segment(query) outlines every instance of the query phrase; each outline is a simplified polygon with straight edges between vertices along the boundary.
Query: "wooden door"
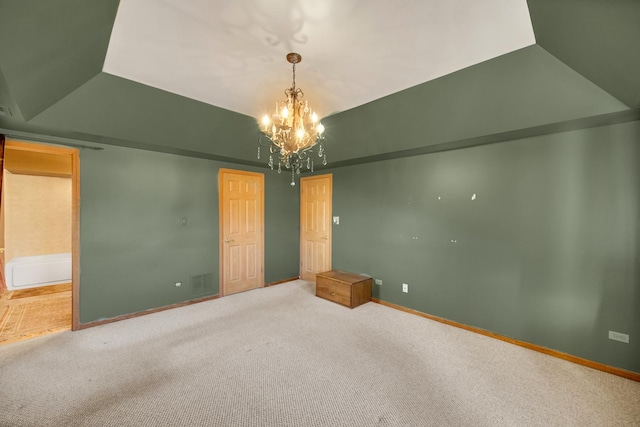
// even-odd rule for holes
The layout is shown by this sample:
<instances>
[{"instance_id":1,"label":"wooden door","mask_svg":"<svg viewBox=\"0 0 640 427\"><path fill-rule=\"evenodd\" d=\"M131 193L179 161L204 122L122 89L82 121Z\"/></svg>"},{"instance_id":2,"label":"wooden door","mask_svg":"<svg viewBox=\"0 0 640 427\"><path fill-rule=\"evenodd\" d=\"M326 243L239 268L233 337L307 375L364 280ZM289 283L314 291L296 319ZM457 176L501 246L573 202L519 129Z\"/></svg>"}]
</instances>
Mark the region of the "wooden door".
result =
<instances>
[{"instance_id":1,"label":"wooden door","mask_svg":"<svg viewBox=\"0 0 640 427\"><path fill-rule=\"evenodd\" d=\"M317 273L331 270L332 214L332 174L301 178L301 204L300 211L301 215L300 224L300 275L301 279L315 282Z\"/></svg>"},{"instance_id":2,"label":"wooden door","mask_svg":"<svg viewBox=\"0 0 640 427\"><path fill-rule=\"evenodd\" d=\"M220 221L220 292L222 296L253 289L264 286L263 261L264 234L263 230L264 206L263 188L264 178L263 174L225 169L221 169L219 173Z\"/></svg>"},{"instance_id":3,"label":"wooden door","mask_svg":"<svg viewBox=\"0 0 640 427\"><path fill-rule=\"evenodd\" d=\"M7 289L4 276L5 272L5 241L4 234L5 236L4 225L4 203L2 185L4 174L4 158L5 138L4 134L0 134L0 293L4 292Z\"/></svg>"}]
</instances>

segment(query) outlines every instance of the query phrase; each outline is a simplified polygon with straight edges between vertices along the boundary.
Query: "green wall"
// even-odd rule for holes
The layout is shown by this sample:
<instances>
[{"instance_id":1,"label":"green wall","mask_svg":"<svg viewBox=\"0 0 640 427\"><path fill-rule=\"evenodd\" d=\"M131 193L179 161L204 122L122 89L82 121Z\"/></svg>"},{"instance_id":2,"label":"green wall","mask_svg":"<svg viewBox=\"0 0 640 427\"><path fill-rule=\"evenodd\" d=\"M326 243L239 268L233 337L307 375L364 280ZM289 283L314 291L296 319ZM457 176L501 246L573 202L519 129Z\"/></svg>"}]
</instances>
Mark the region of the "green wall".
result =
<instances>
[{"instance_id":1,"label":"green wall","mask_svg":"<svg viewBox=\"0 0 640 427\"><path fill-rule=\"evenodd\" d=\"M105 73L99 73L68 96L29 121L29 125L53 129L62 129L88 135L106 136L123 142L125 146L155 150L159 148L188 150L196 154L216 155L220 161L237 160L256 162L255 147L258 136L258 130L255 118L164 91ZM98 142L109 142L93 138ZM133 144L143 144L142 148Z\"/></svg>"},{"instance_id":2,"label":"green wall","mask_svg":"<svg viewBox=\"0 0 640 427\"><path fill-rule=\"evenodd\" d=\"M0 1L0 68L10 88L11 95L19 109L12 109L14 114L24 120L29 120L61 100L101 72L118 6L119 0L31 0L27 1Z\"/></svg>"},{"instance_id":3,"label":"green wall","mask_svg":"<svg viewBox=\"0 0 640 427\"><path fill-rule=\"evenodd\" d=\"M332 169L334 186L333 216L340 216L340 225L333 225L333 268L368 274L384 282L374 286L374 297L396 304L620 368L640 372L640 285L639 266L640 122L635 122L548 135L486 146ZM609 329L631 335L629 344L608 340ZM409 283L409 294L401 293L401 283Z\"/></svg>"},{"instance_id":4,"label":"green wall","mask_svg":"<svg viewBox=\"0 0 640 427\"><path fill-rule=\"evenodd\" d=\"M288 177L268 170L234 165L215 161L104 145L104 151L82 150L80 157L81 179L81 232L80 322L84 323L169 305L194 298L189 285L191 275L213 274L214 290L210 294L218 293L219 257L218 171L220 167L258 171L265 173L265 282L270 282L298 276L299 194L289 186ZM187 217L188 226L181 226L181 217ZM184 282L182 287L173 286L176 281Z\"/></svg>"},{"instance_id":5,"label":"green wall","mask_svg":"<svg viewBox=\"0 0 640 427\"><path fill-rule=\"evenodd\" d=\"M640 50L637 45L640 38L640 0L610 0L606 1L590 0L564 0L560 1L538 0L527 0L537 44L564 63L629 106L640 106L640 80L637 76L640 72Z\"/></svg>"},{"instance_id":6,"label":"green wall","mask_svg":"<svg viewBox=\"0 0 640 427\"><path fill-rule=\"evenodd\" d=\"M536 44L475 65L323 119L325 127L327 153L329 162L341 161L448 143L456 141L523 129L627 110L627 106L564 64Z\"/></svg>"}]
</instances>

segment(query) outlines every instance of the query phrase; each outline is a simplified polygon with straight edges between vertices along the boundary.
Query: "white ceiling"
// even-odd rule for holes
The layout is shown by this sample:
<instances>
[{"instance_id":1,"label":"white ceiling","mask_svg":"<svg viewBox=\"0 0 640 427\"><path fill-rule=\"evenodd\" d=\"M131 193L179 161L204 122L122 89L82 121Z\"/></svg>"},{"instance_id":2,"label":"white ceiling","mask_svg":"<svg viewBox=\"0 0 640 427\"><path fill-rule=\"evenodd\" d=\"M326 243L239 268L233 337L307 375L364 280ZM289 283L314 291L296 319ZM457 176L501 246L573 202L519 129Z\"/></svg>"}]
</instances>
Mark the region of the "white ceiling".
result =
<instances>
[{"instance_id":1,"label":"white ceiling","mask_svg":"<svg viewBox=\"0 0 640 427\"><path fill-rule=\"evenodd\" d=\"M121 0L103 68L105 72L230 110L257 117L271 109L275 100L283 98L283 91L291 85L292 68L284 56L291 51L300 53L304 59L296 68L296 83L305 93L312 107L322 116L349 109L506 53L534 44L535 40L526 0L405 0L393 2L386 0Z\"/></svg>"}]
</instances>

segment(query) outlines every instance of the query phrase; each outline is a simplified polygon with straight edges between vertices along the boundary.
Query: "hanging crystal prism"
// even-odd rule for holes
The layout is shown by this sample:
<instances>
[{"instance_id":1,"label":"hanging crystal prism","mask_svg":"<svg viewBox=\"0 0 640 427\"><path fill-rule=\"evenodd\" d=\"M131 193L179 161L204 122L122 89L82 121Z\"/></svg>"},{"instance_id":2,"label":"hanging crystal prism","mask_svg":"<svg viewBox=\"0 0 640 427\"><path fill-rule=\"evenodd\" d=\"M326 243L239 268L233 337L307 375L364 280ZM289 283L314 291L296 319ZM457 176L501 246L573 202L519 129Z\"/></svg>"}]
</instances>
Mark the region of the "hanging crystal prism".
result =
<instances>
[{"instance_id":1,"label":"hanging crystal prism","mask_svg":"<svg viewBox=\"0 0 640 427\"><path fill-rule=\"evenodd\" d=\"M318 156L321 157L323 156L324 150L322 145L319 145Z\"/></svg>"},{"instance_id":2,"label":"hanging crystal prism","mask_svg":"<svg viewBox=\"0 0 640 427\"><path fill-rule=\"evenodd\" d=\"M291 167L289 158L287 158L285 166L288 170Z\"/></svg>"},{"instance_id":3,"label":"hanging crystal prism","mask_svg":"<svg viewBox=\"0 0 640 427\"><path fill-rule=\"evenodd\" d=\"M323 165L327 165L326 153L323 158Z\"/></svg>"},{"instance_id":4,"label":"hanging crystal prism","mask_svg":"<svg viewBox=\"0 0 640 427\"><path fill-rule=\"evenodd\" d=\"M278 167L278 173L280 174L282 172L281 168L281 164L279 162Z\"/></svg>"},{"instance_id":5,"label":"hanging crystal prism","mask_svg":"<svg viewBox=\"0 0 640 427\"><path fill-rule=\"evenodd\" d=\"M311 165L311 172L314 172L314 163L312 160Z\"/></svg>"},{"instance_id":6,"label":"hanging crystal prism","mask_svg":"<svg viewBox=\"0 0 640 427\"><path fill-rule=\"evenodd\" d=\"M307 158L307 170L311 169L310 168L310 158Z\"/></svg>"},{"instance_id":7,"label":"hanging crystal prism","mask_svg":"<svg viewBox=\"0 0 640 427\"><path fill-rule=\"evenodd\" d=\"M257 148L257 158L260 159L261 152L261 148L259 145Z\"/></svg>"},{"instance_id":8,"label":"hanging crystal prism","mask_svg":"<svg viewBox=\"0 0 640 427\"><path fill-rule=\"evenodd\" d=\"M273 161L273 157L274 156L270 155L268 164L271 170L273 170L274 166Z\"/></svg>"},{"instance_id":9,"label":"hanging crystal prism","mask_svg":"<svg viewBox=\"0 0 640 427\"><path fill-rule=\"evenodd\" d=\"M296 171L292 170L292 177L291 186L295 186L295 172Z\"/></svg>"},{"instance_id":10,"label":"hanging crystal prism","mask_svg":"<svg viewBox=\"0 0 640 427\"><path fill-rule=\"evenodd\" d=\"M296 174L299 175L300 175L300 168L298 168L300 167L296 168Z\"/></svg>"}]
</instances>

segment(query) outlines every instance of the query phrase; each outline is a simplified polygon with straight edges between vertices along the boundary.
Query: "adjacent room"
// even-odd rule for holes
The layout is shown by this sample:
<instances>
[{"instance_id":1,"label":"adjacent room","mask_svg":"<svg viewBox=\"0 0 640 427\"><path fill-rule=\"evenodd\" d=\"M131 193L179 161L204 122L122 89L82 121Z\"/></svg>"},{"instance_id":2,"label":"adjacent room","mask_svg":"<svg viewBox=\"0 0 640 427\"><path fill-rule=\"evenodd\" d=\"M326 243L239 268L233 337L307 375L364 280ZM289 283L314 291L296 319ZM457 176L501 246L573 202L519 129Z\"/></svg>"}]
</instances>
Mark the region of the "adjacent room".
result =
<instances>
[{"instance_id":1,"label":"adjacent room","mask_svg":"<svg viewBox=\"0 0 640 427\"><path fill-rule=\"evenodd\" d=\"M640 425L640 2L636 0L432 0L403 4L356 0L225 1L171 0L0 0L0 243L0 425Z\"/></svg>"},{"instance_id":2,"label":"adjacent room","mask_svg":"<svg viewBox=\"0 0 640 427\"><path fill-rule=\"evenodd\" d=\"M0 205L0 240L4 249L0 253L0 263L3 279L0 284L0 343L12 342L69 329L72 325L72 283L72 239L73 197L72 158L68 153L70 149L13 142L4 143L3 174L1 184L2 199Z\"/></svg>"}]
</instances>

